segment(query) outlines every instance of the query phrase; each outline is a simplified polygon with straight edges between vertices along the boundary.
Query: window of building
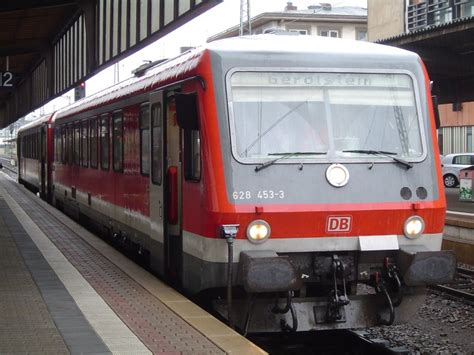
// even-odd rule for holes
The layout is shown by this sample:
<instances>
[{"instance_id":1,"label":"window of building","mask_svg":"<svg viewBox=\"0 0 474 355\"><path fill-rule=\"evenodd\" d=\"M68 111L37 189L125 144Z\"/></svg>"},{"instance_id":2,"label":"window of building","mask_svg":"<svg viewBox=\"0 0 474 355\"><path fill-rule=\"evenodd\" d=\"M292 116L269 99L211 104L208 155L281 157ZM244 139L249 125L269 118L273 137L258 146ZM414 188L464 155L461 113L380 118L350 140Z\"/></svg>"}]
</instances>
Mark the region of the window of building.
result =
<instances>
[{"instance_id":1,"label":"window of building","mask_svg":"<svg viewBox=\"0 0 474 355\"><path fill-rule=\"evenodd\" d=\"M325 30L320 30L319 35L322 36L326 37L339 38L339 30L335 30L323 29Z\"/></svg>"},{"instance_id":2,"label":"window of building","mask_svg":"<svg viewBox=\"0 0 474 355\"><path fill-rule=\"evenodd\" d=\"M428 25L437 25L445 23L452 21L452 8L447 6L446 7L442 7L436 10L430 11L428 11L428 15L427 18Z\"/></svg>"},{"instance_id":3,"label":"window of building","mask_svg":"<svg viewBox=\"0 0 474 355\"><path fill-rule=\"evenodd\" d=\"M98 166L98 143L97 124L97 120L96 118L92 118L89 122L90 126L90 164L91 168L97 168Z\"/></svg>"},{"instance_id":4,"label":"window of building","mask_svg":"<svg viewBox=\"0 0 474 355\"><path fill-rule=\"evenodd\" d=\"M142 105L140 109L140 170L141 174L148 176L150 169L149 152L150 154L149 148L150 136L149 131L150 115L149 104L147 103Z\"/></svg>"},{"instance_id":5,"label":"window of building","mask_svg":"<svg viewBox=\"0 0 474 355\"><path fill-rule=\"evenodd\" d=\"M458 17L469 17L474 16L474 1L470 0L470 1L468 0L467 3L461 5L460 12L460 16Z\"/></svg>"},{"instance_id":6,"label":"window of building","mask_svg":"<svg viewBox=\"0 0 474 355\"><path fill-rule=\"evenodd\" d=\"M123 172L123 117L122 112L115 112L112 117L112 144L113 166L113 170L117 172Z\"/></svg>"},{"instance_id":7,"label":"window of building","mask_svg":"<svg viewBox=\"0 0 474 355\"><path fill-rule=\"evenodd\" d=\"M307 35L309 34L307 29L288 29L288 32L293 33L297 33L301 35Z\"/></svg>"},{"instance_id":8,"label":"window of building","mask_svg":"<svg viewBox=\"0 0 474 355\"><path fill-rule=\"evenodd\" d=\"M85 120L81 122L81 164L83 167L87 167L89 158L88 157L88 121Z\"/></svg>"},{"instance_id":9,"label":"window of building","mask_svg":"<svg viewBox=\"0 0 474 355\"><path fill-rule=\"evenodd\" d=\"M367 30L364 29L364 30L361 29L356 31L356 40L367 41Z\"/></svg>"},{"instance_id":10,"label":"window of building","mask_svg":"<svg viewBox=\"0 0 474 355\"><path fill-rule=\"evenodd\" d=\"M200 140L200 132L197 130L185 130L184 135L184 146L185 168L185 180L199 181L201 177L201 163Z\"/></svg>"},{"instance_id":11,"label":"window of building","mask_svg":"<svg viewBox=\"0 0 474 355\"><path fill-rule=\"evenodd\" d=\"M162 111L160 103L156 103L151 106L152 132L152 181L154 184L161 185L162 183L162 163L163 165L162 158L163 153L162 142Z\"/></svg>"},{"instance_id":12,"label":"window of building","mask_svg":"<svg viewBox=\"0 0 474 355\"><path fill-rule=\"evenodd\" d=\"M101 117L100 122L100 151L101 163L101 167L104 171L109 169L109 119L108 115L105 115Z\"/></svg>"},{"instance_id":13,"label":"window of building","mask_svg":"<svg viewBox=\"0 0 474 355\"><path fill-rule=\"evenodd\" d=\"M468 127L467 128L467 138L466 136L467 151L470 152L474 151L473 136L472 132L473 128L474 127L470 126Z\"/></svg>"},{"instance_id":14,"label":"window of building","mask_svg":"<svg viewBox=\"0 0 474 355\"><path fill-rule=\"evenodd\" d=\"M444 152L443 141L443 129L438 129L438 145L440 153L442 153Z\"/></svg>"}]
</instances>

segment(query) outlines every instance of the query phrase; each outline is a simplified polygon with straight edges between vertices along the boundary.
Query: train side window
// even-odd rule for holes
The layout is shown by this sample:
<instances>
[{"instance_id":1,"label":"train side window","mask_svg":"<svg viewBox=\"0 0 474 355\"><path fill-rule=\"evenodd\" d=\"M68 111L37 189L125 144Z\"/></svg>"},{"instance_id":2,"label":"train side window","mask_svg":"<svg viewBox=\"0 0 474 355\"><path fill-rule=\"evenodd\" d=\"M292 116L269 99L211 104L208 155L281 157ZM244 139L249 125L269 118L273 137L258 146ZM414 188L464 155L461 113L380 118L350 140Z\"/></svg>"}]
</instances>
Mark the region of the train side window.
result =
<instances>
[{"instance_id":1,"label":"train side window","mask_svg":"<svg viewBox=\"0 0 474 355\"><path fill-rule=\"evenodd\" d=\"M80 166L80 162L81 142L81 135L80 130L81 128L79 120L74 123L74 164Z\"/></svg>"},{"instance_id":2,"label":"train side window","mask_svg":"<svg viewBox=\"0 0 474 355\"><path fill-rule=\"evenodd\" d=\"M61 139L60 132L60 127L55 127L54 132L54 138L55 142L54 147L54 160L55 162L59 162L60 158L60 137Z\"/></svg>"},{"instance_id":3,"label":"train side window","mask_svg":"<svg viewBox=\"0 0 474 355\"><path fill-rule=\"evenodd\" d=\"M38 135L39 134L35 133L33 135L33 157L31 158L36 159L37 159L37 152L38 148L37 150L38 140Z\"/></svg>"},{"instance_id":4,"label":"train side window","mask_svg":"<svg viewBox=\"0 0 474 355\"><path fill-rule=\"evenodd\" d=\"M163 153L162 149L162 111L160 103L154 103L151 107L152 131L152 167L151 171L152 175L152 184L162 185L162 157Z\"/></svg>"},{"instance_id":5,"label":"train side window","mask_svg":"<svg viewBox=\"0 0 474 355\"><path fill-rule=\"evenodd\" d=\"M98 145L97 124L97 120L98 119L94 118L90 120L90 165L93 169L98 167Z\"/></svg>"},{"instance_id":6,"label":"train side window","mask_svg":"<svg viewBox=\"0 0 474 355\"><path fill-rule=\"evenodd\" d=\"M35 136L36 140L35 149L35 159L38 160L39 160L41 156L40 152L41 153L40 137L40 133L38 131Z\"/></svg>"},{"instance_id":7,"label":"train side window","mask_svg":"<svg viewBox=\"0 0 474 355\"><path fill-rule=\"evenodd\" d=\"M68 164L72 165L73 163L73 154L74 150L73 139L73 125L71 124L69 124L67 128L68 132L68 154L67 158Z\"/></svg>"},{"instance_id":8,"label":"train side window","mask_svg":"<svg viewBox=\"0 0 474 355\"><path fill-rule=\"evenodd\" d=\"M101 167L104 171L109 169L109 134L109 119L108 115L105 115L101 117L100 122L100 149L101 163Z\"/></svg>"},{"instance_id":9,"label":"train side window","mask_svg":"<svg viewBox=\"0 0 474 355\"><path fill-rule=\"evenodd\" d=\"M64 164L68 163L67 162L67 152L66 154L67 148L67 129L66 125L62 125L61 128L61 162Z\"/></svg>"},{"instance_id":10,"label":"train side window","mask_svg":"<svg viewBox=\"0 0 474 355\"><path fill-rule=\"evenodd\" d=\"M175 97L176 101L176 109L178 124L184 131L184 176L186 181L200 181L201 177L201 141L199 127L199 119L197 97L197 93L177 93Z\"/></svg>"},{"instance_id":11,"label":"train side window","mask_svg":"<svg viewBox=\"0 0 474 355\"><path fill-rule=\"evenodd\" d=\"M200 130L184 130L184 155L185 165L184 170L185 180L196 181L200 181L201 175L201 151Z\"/></svg>"},{"instance_id":12,"label":"train side window","mask_svg":"<svg viewBox=\"0 0 474 355\"><path fill-rule=\"evenodd\" d=\"M140 107L140 171L142 175L149 176L150 167L149 154L149 150L150 144L149 146L150 138L149 128L150 120L150 112L148 102Z\"/></svg>"},{"instance_id":13,"label":"train side window","mask_svg":"<svg viewBox=\"0 0 474 355\"><path fill-rule=\"evenodd\" d=\"M81 122L81 165L84 167L88 167L88 122L89 121L85 120Z\"/></svg>"},{"instance_id":14,"label":"train side window","mask_svg":"<svg viewBox=\"0 0 474 355\"><path fill-rule=\"evenodd\" d=\"M122 112L117 112L112 115L112 144L113 166L113 170L116 172L123 172L123 117Z\"/></svg>"}]
</instances>

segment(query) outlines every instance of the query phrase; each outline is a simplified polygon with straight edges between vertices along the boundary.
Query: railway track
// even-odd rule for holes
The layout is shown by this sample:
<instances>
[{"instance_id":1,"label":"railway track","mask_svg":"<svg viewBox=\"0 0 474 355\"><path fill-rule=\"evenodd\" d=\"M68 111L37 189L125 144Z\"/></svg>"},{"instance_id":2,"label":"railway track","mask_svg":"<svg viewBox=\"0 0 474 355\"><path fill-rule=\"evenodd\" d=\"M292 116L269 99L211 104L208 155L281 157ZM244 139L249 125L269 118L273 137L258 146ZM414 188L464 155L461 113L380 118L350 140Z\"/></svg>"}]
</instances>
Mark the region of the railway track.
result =
<instances>
[{"instance_id":1,"label":"railway track","mask_svg":"<svg viewBox=\"0 0 474 355\"><path fill-rule=\"evenodd\" d=\"M17 171L16 167L12 166L9 158L1 157L0 158L0 164L1 162L3 167L0 171L2 171L10 178L16 180L17 176Z\"/></svg>"},{"instance_id":2,"label":"railway track","mask_svg":"<svg viewBox=\"0 0 474 355\"><path fill-rule=\"evenodd\" d=\"M442 293L449 297L453 297L457 299L461 299L470 303L474 305L474 270L465 269L458 266L456 276L454 283L442 285L437 285L431 286L431 289Z\"/></svg>"}]
</instances>

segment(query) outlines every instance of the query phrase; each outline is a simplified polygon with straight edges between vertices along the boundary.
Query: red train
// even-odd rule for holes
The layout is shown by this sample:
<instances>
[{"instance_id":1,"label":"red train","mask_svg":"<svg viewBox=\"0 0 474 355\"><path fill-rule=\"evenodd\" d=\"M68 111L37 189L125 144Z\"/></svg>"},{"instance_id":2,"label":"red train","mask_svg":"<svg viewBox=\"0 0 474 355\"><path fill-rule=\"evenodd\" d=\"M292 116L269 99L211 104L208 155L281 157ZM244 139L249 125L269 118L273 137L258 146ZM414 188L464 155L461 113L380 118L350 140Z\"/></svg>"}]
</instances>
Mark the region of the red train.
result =
<instances>
[{"instance_id":1,"label":"red train","mask_svg":"<svg viewBox=\"0 0 474 355\"><path fill-rule=\"evenodd\" d=\"M404 320L422 300L424 285L448 280L454 275L455 261L451 252L440 251L446 205L440 169L435 120L428 75L419 57L414 53L375 44L323 38L266 35L219 40L159 64L133 78L79 101L19 132L19 180L36 188L46 200L102 226L118 239L130 241L150 257L150 268L191 292L207 292L212 295L227 294L226 300L215 299L214 306L220 313L245 331L306 330L357 327ZM376 292L361 291L361 283Z\"/></svg>"}]
</instances>

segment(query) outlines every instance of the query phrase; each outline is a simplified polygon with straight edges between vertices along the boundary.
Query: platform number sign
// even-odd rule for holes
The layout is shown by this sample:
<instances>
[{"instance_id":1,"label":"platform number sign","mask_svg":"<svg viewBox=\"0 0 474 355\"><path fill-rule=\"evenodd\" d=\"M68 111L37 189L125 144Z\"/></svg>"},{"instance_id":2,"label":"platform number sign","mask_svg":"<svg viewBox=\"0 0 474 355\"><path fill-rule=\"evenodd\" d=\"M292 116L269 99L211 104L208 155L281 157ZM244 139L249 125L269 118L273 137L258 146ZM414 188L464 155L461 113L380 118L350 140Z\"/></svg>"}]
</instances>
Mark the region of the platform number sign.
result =
<instances>
[{"instance_id":1,"label":"platform number sign","mask_svg":"<svg viewBox=\"0 0 474 355\"><path fill-rule=\"evenodd\" d=\"M13 87L13 75L11 72L7 71L3 72L0 72L0 87Z\"/></svg>"}]
</instances>

